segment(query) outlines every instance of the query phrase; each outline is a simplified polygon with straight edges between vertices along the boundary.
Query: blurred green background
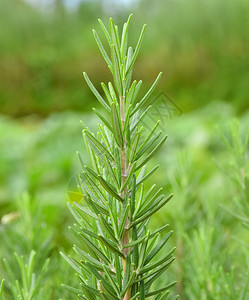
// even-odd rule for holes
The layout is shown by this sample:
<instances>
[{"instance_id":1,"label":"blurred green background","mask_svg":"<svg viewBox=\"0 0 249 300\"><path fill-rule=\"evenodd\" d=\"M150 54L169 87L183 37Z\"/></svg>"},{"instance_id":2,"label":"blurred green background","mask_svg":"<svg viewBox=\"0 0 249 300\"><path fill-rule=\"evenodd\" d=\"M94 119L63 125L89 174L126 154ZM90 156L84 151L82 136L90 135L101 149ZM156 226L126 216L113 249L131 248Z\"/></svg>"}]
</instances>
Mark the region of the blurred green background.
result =
<instances>
[{"instance_id":1,"label":"blurred green background","mask_svg":"<svg viewBox=\"0 0 249 300\"><path fill-rule=\"evenodd\" d=\"M28 1L37 4L32 6L24 1L16 0L1 0L0 5L0 109L3 114L17 117L33 114L43 117L55 111L75 110L83 112L91 108L95 101L82 79L82 71L88 72L96 83L110 79L109 71L97 49L90 29L94 28L99 29L97 19L102 18L106 21L111 14L120 25L130 12L134 13L130 39L134 45L142 24L147 23L148 28L139 59L136 65L134 77L143 79L147 87L160 70L164 73L160 88L167 91L185 112L199 108L208 103L219 100L232 104L240 114L248 108L249 56L249 17L249 4L247 0L198 0L112 1L67 1L68 5L63 5L63 0L39 1L51 4L40 7L38 0Z\"/></svg>"},{"instance_id":2,"label":"blurred green background","mask_svg":"<svg viewBox=\"0 0 249 300\"><path fill-rule=\"evenodd\" d=\"M79 119L94 129L96 120L90 108L98 105L83 79L82 72L86 71L99 90L101 81L107 83L110 79L110 73L95 43L91 29L95 28L102 36L97 19L101 18L106 23L111 15L121 25L132 11L133 15L130 34L130 42L134 46L144 22L148 25L140 55L135 65L134 78L144 80L141 95L148 89L159 72L163 71L163 77L156 92L165 92L183 112L180 118L166 119L165 129L169 135L167 145L155 161L160 160L162 167L151 180L156 181L169 192L175 192L175 199L152 223L153 228L168 222L176 232L171 245L178 244L177 261L170 278L180 281L177 290L183 299L241 299L226 297L219 286L227 284L226 280L220 282L220 267L230 274L231 266L235 266L236 289L240 287L245 265L242 254L237 254L238 244L232 237L248 239L239 222L221 209L222 205L233 209L233 197L239 197L237 187L231 184L218 166L229 166L230 154L222 143L218 128L226 131L232 118L239 117L242 133L249 128L249 0L207 0L67 1L60 0L42 1L0 0L0 218L16 210L15 199L26 192L43 206L43 220L46 225L46 234L51 236L55 265L58 259L57 255L58 249L70 249L73 241L67 231L67 225L73 222L66 205L68 198L67 192L73 185L73 178L80 169L74 152L79 149L87 162L86 152L83 144ZM57 287L61 282L67 282L66 273L55 274L52 270L48 285L52 296L45 299L58 299L63 292ZM0 256L8 256L10 250L1 237L17 229L14 221L0 226ZM192 256L188 239L199 249L200 258L196 255ZM201 268L208 268L209 274L201 278ZM202 243L208 246L207 252L197 237L198 233L204 239ZM205 291L210 290L211 296L205 296ZM225 258L226 249L230 252ZM193 279L198 277L197 283Z\"/></svg>"}]
</instances>

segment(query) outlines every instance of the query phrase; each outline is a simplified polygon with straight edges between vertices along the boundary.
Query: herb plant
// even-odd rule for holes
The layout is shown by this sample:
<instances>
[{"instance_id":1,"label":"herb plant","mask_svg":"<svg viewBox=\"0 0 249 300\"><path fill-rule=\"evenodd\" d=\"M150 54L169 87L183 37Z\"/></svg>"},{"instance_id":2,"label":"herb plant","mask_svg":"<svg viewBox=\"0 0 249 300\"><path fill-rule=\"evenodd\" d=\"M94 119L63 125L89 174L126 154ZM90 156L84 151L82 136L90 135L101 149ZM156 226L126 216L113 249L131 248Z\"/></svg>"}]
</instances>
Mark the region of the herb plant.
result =
<instances>
[{"instance_id":1,"label":"herb plant","mask_svg":"<svg viewBox=\"0 0 249 300\"><path fill-rule=\"evenodd\" d=\"M63 285L77 295L77 299L121 299L125 300L134 299L168 299L169 290L176 282L169 283L165 276L165 285L158 289L153 289L153 284L156 279L165 272L174 260L173 253L175 248L167 252L159 260L156 256L170 238L172 231L167 232L168 224L151 233L148 226L151 217L171 199L172 195L166 196L162 193L162 189L157 189L155 184L146 190L143 183L158 169L158 164L147 172L146 165L163 145L167 138L162 131L158 131L158 121L148 134L144 130L142 123L150 108L148 101L160 78L161 72L147 93L140 100L138 95L142 82L132 81L133 67L140 49L146 26L144 25L136 46L134 50L128 46L128 31L131 20L131 15L123 27L121 38L117 27L111 18L109 24L109 32L101 20L98 20L110 47L110 57L107 53L97 33L93 29L93 34L99 48L113 76L114 86L110 81L107 85L101 82L105 100L93 85L86 73L83 73L86 82L91 90L103 107L103 111L93 109L101 122L98 126L98 131L95 135L83 122L83 135L89 154L91 165L86 165L79 154L82 171L77 177L78 187L82 195L82 201L69 204L69 208L77 223L71 229L77 240L77 244L73 248L78 258L62 255L75 271L79 282L79 288ZM162 233L164 237L158 241Z\"/></svg>"}]
</instances>

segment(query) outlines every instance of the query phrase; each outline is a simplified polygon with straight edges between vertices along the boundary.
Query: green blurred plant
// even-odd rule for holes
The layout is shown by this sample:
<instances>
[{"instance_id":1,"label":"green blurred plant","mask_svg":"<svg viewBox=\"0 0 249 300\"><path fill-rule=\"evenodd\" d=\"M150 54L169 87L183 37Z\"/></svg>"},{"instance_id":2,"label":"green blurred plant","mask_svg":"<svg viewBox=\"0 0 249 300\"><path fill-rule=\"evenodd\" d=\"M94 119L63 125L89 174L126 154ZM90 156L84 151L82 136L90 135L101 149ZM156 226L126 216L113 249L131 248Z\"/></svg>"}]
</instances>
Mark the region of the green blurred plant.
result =
<instances>
[{"instance_id":1,"label":"green blurred plant","mask_svg":"<svg viewBox=\"0 0 249 300\"><path fill-rule=\"evenodd\" d=\"M90 89L104 108L104 112L94 109L94 111L103 123L99 124L97 134L91 133L87 126L83 124L83 134L85 142L91 161L91 167L85 165L80 156L82 171L78 177L78 186L84 200L78 203L69 204L70 210L77 222L72 230L80 246L74 246L74 250L79 258L68 257L62 253L62 255L76 272L80 288L76 288L64 285L81 299L143 299L153 297L158 300L168 298L169 290L176 282L169 283L158 289L151 288L156 279L165 272L174 260L173 256L174 248L157 260L153 259L167 242L173 231L167 233L162 240L158 241L160 234L166 230L168 226L164 226L152 233L148 229L150 217L167 204L173 195L166 196L162 193L162 189L157 190L156 185L152 185L146 194L144 183L158 168L158 164L146 174L146 164L162 146L167 138L161 131L157 131L158 121L146 137L142 138L143 128L140 123L151 107L145 106L161 76L161 72L150 89L141 100L137 102L138 94L142 82L134 80L131 84L133 67L142 42L145 30L144 26L134 50L128 46L128 31L131 19L131 15L125 23L120 40L118 28L111 18L109 32L101 20L99 22L109 44L111 53L111 59L107 54L97 33L93 29L93 34L99 48L113 76L114 87L110 81L107 86L101 83L106 98L106 102L91 82L85 72L84 77Z\"/></svg>"},{"instance_id":2,"label":"green blurred plant","mask_svg":"<svg viewBox=\"0 0 249 300\"><path fill-rule=\"evenodd\" d=\"M228 159L228 165L224 166L225 167L219 165L223 172L228 176L234 190L233 195L233 200L235 205L235 209L229 211L232 215L236 216L242 222L245 227L249 229L249 155L249 131L241 132L238 119L234 119L230 124L229 128L229 132L221 132L221 137L230 155L230 159Z\"/></svg>"},{"instance_id":3,"label":"green blurred plant","mask_svg":"<svg viewBox=\"0 0 249 300\"><path fill-rule=\"evenodd\" d=\"M20 279L16 276L17 270L16 265L14 271L12 269L10 265L6 259L3 260L4 266L6 270L9 277L10 285L9 283L9 288L11 291L13 299L18 300L28 300L37 299L37 295L41 286L41 281L47 269L49 263L49 259L46 260L40 271L38 277L34 270L34 264L36 252L32 250L28 259L28 263L25 263L24 256L14 253L15 258L17 263L20 274L19 273Z\"/></svg>"},{"instance_id":4,"label":"green blurred plant","mask_svg":"<svg viewBox=\"0 0 249 300\"><path fill-rule=\"evenodd\" d=\"M17 210L3 216L1 222L3 225L3 232L1 233L1 237L4 241L4 254L3 264L5 271L5 275L6 279L4 299L26 300L37 299L43 298L41 290L43 285L42 279L47 271L50 259L48 258L50 249L49 245L50 239L46 231L47 241L43 236L45 228L41 218L41 208L35 200L31 200L28 194L25 194L16 201Z\"/></svg>"}]
</instances>

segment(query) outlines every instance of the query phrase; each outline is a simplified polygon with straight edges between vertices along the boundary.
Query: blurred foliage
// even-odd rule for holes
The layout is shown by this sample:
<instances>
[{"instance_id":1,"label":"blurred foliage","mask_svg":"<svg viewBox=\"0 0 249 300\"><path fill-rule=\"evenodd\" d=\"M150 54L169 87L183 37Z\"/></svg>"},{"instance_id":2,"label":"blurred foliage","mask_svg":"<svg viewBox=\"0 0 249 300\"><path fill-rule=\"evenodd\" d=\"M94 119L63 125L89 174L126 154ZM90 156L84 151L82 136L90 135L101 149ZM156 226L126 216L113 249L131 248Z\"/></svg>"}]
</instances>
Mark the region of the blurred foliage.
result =
<instances>
[{"instance_id":1,"label":"blurred foliage","mask_svg":"<svg viewBox=\"0 0 249 300\"><path fill-rule=\"evenodd\" d=\"M226 103L214 103L196 111L184 114L180 118L166 119L165 129L169 136L168 143L152 164L160 162L159 171L153 175L145 189L152 183L156 182L164 188L166 192L174 192L175 196L165 209L151 220L152 230L162 226L166 222L175 230L169 246L177 245L176 262L169 273L167 281L178 279L176 288L182 299L247 299L249 257L247 247L242 245L248 242L248 230L241 225L241 220L231 213L237 206L232 199L244 201L244 195L241 191L240 183L235 180L232 185L228 174L233 166L233 156L224 144L217 128L228 131L230 120L235 114L235 109ZM69 299L59 286L62 281L74 286L73 277L69 268L57 254L58 250L69 251L72 242L67 230L67 225L73 222L66 207L66 191L71 188L74 176L77 172L74 152L78 149L83 157L86 157L81 137L79 121L81 119L93 129L96 121L93 114L57 113L42 121L27 117L14 121L6 117L0 118L0 147L1 151L0 174L0 215L2 219L0 227L0 257L7 257L13 265L15 258L11 255L14 251L27 258L32 248L37 252L38 263L36 266L39 272L46 255L51 258L44 285L51 297ZM241 133L247 132L249 125L249 111L240 117ZM13 200L26 189L32 196L29 201L22 197L16 204ZM5 287L9 286L8 277L5 276ZM21 240L23 236L27 238L21 243L14 242ZM0 262L0 276L4 273ZM233 175L240 175L239 168ZM164 283L159 281L158 286ZM24 218L19 215L29 216Z\"/></svg>"},{"instance_id":2,"label":"blurred foliage","mask_svg":"<svg viewBox=\"0 0 249 300\"><path fill-rule=\"evenodd\" d=\"M106 82L110 77L109 71L100 55L95 56L98 50L91 32L91 28L99 29L97 19L101 17L106 19L109 14L117 14L116 18L121 24L131 10L135 14L131 40L135 41L142 25L146 20L149 26L145 38L142 52L135 69L134 77L141 78L146 82L144 91L161 69L164 74L160 88L168 92L184 111L190 111L217 99L232 103L239 114L249 107L247 87L249 79L249 37L247 33L249 29L249 2L245 0L157 0L153 1L141 0L116 11L113 3L98 1L83 1L75 8L67 9L61 5L62 1L57 1L60 5L42 10L30 6L23 1L11 0L1 0L0 5L0 80L0 111L8 115L19 116L35 113L45 117L52 111L62 111L66 109L81 111L89 110L95 100L82 79L81 73L86 70L95 83L105 76Z\"/></svg>"}]
</instances>

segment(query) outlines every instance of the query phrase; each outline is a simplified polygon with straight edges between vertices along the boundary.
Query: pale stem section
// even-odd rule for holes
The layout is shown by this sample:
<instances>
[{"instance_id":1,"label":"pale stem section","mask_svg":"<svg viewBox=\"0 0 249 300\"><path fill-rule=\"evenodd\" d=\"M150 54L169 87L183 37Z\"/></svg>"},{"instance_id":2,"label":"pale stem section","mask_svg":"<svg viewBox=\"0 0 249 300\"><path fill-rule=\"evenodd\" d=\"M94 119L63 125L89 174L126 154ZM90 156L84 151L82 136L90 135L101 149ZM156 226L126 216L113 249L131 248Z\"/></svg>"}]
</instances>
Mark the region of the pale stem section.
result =
<instances>
[{"instance_id":1,"label":"pale stem section","mask_svg":"<svg viewBox=\"0 0 249 300\"><path fill-rule=\"evenodd\" d=\"M123 186L125 182L127 175L126 153L126 140L125 133L124 131L123 144L123 148L122 146L120 150L121 152L121 186ZM123 95L123 96L120 97L120 113L122 130L124 129L125 119L125 91ZM125 258L122 259L123 267L123 276L124 278L126 267L126 258L128 251L129 253L129 248L125 248L123 253L124 253ZM125 227L123 237L123 245L127 244L129 241L129 232L125 225ZM132 290L128 289L123 299L125 300L129 300L131 296L131 291ZM124 197L127 192L127 188L125 188L122 194L123 199Z\"/></svg>"}]
</instances>

